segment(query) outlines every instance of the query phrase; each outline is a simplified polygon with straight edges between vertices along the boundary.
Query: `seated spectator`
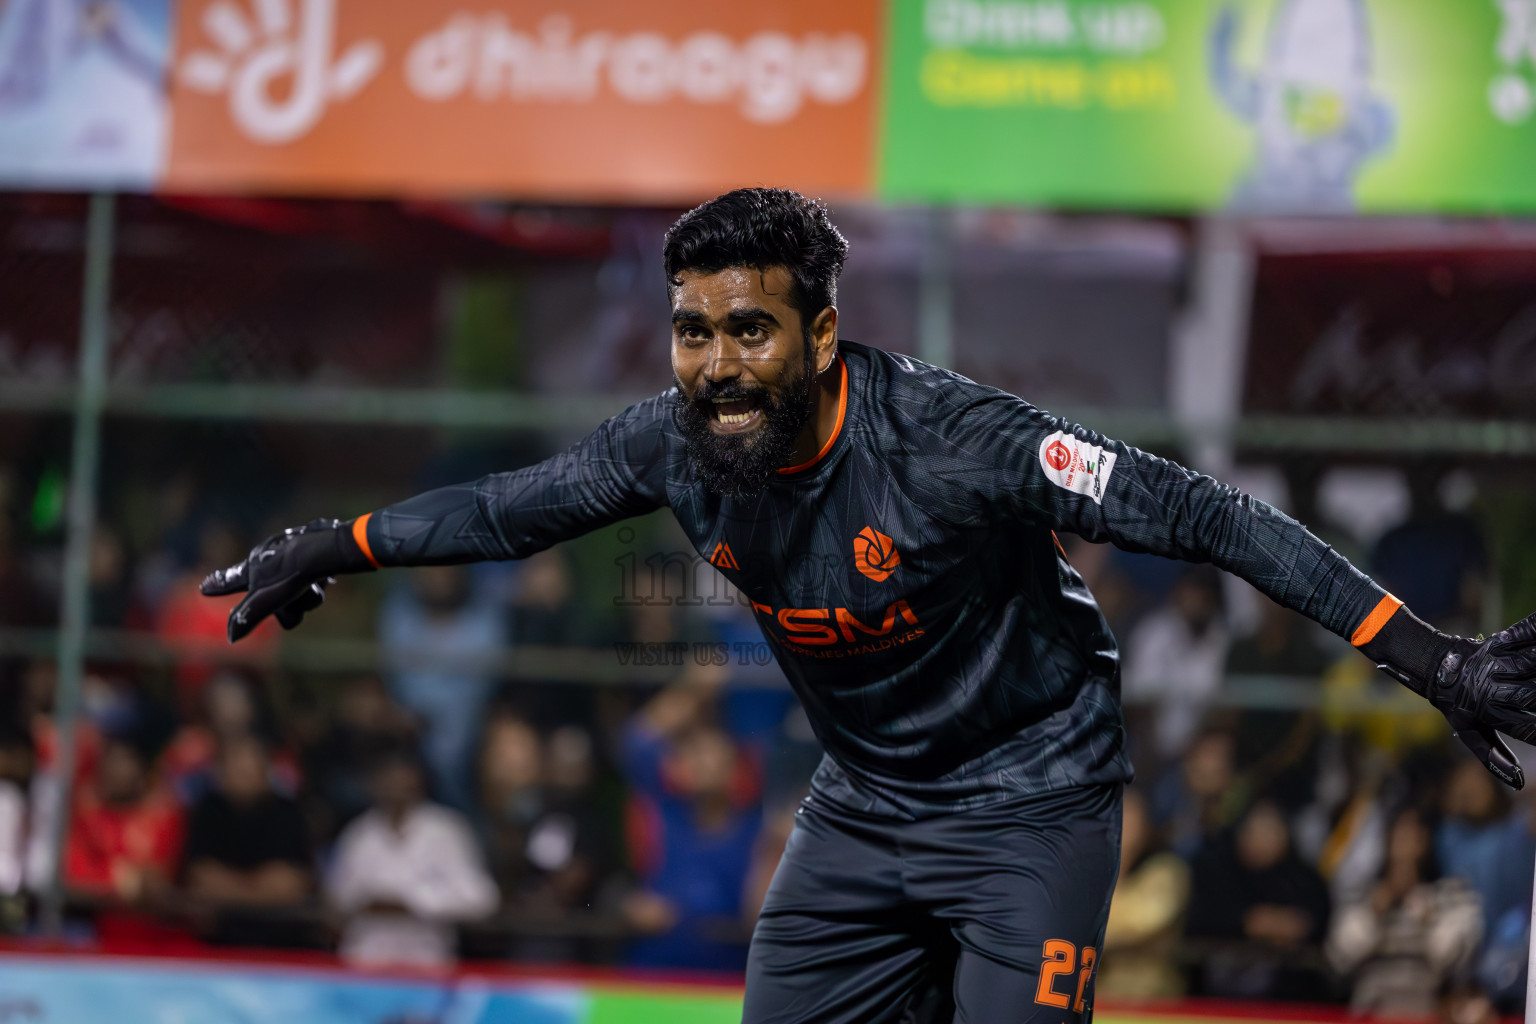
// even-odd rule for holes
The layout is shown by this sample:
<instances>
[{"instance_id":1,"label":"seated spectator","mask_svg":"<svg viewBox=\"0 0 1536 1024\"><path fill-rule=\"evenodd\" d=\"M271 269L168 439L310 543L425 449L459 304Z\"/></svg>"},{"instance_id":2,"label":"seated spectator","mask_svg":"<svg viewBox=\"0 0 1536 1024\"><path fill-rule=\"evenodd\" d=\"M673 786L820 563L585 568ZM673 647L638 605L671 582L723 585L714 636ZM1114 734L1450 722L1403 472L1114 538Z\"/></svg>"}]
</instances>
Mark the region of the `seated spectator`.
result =
<instances>
[{"instance_id":1,"label":"seated spectator","mask_svg":"<svg viewBox=\"0 0 1536 1024\"><path fill-rule=\"evenodd\" d=\"M259 684L247 673L227 668L218 671L201 690L198 699L197 716L177 732L160 757L160 778L186 806L193 806L212 784L219 749L232 741L254 736L265 737L270 732L260 697ZM299 783L297 764L286 752L268 750L268 756L278 787L288 794L296 792Z\"/></svg>"},{"instance_id":2,"label":"seated spectator","mask_svg":"<svg viewBox=\"0 0 1536 1024\"><path fill-rule=\"evenodd\" d=\"M0 930L17 932L25 923L24 891L44 880L38 873L38 850L44 837L39 834L31 793L35 759L33 743L29 732L21 725L0 719Z\"/></svg>"},{"instance_id":3,"label":"seated spectator","mask_svg":"<svg viewBox=\"0 0 1536 1024\"><path fill-rule=\"evenodd\" d=\"M319 806L314 817L319 821L324 836L330 837L370 805L369 768L384 753L415 742L417 731L415 719L393 699L378 676L364 675L348 681L336 705L334 716L306 755L306 768Z\"/></svg>"},{"instance_id":4,"label":"seated spectator","mask_svg":"<svg viewBox=\"0 0 1536 1024\"><path fill-rule=\"evenodd\" d=\"M45 798L51 802L56 798L53 781L60 739L54 718L58 672L56 662L46 659L35 659L27 664L22 680L22 709L20 721L29 723L36 753L36 764L44 789L49 790ZM103 741L102 732L93 721L83 715L77 721L75 731L75 783L77 787L87 785L94 779Z\"/></svg>"},{"instance_id":5,"label":"seated spectator","mask_svg":"<svg viewBox=\"0 0 1536 1024\"><path fill-rule=\"evenodd\" d=\"M1285 608L1266 598L1260 598L1260 626L1255 633L1234 643L1227 657L1226 672L1236 674L1317 677L1329 666L1330 658L1319 642L1319 627L1298 613Z\"/></svg>"},{"instance_id":6,"label":"seated spectator","mask_svg":"<svg viewBox=\"0 0 1536 1024\"><path fill-rule=\"evenodd\" d=\"M589 911L604 902L601 890L617 864L612 833L592 792L591 741L583 729L566 726L544 739L525 719L501 712L488 724L481 759L482 820L489 863L507 908L522 924L560 922L573 912ZM514 943L513 954L520 959L565 960L589 958L589 943L523 935Z\"/></svg>"},{"instance_id":7,"label":"seated spectator","mask_svg":"<svg viewBox=\"0 0 1536 1024\"><path fill-rule=\"evenodd\" d=\"M1512 906L1493 920L1485 920L1484 945L1478 957L1475 972L1480 992L1507 1016L1519 1016L1526 1002L1531 928L1530 900L1522 907ZM1514 817L1524 829L1528 841L1536 840L1536 815L1533 811L1536 793L1528 788L1521 793Z\"/></svg>"},{"instance_id":8,"label":"seated spectator","mask_svg":"<svg viewBox=\"0 0 1536 1024\"><path fill-rule=\"evenodd\" d=\"M601 777L591 735L585 727L565 724L551 732L545 741L544 774L546 797L552 810L568 810L578 817L578 848L590 864L587 898L594 907L613 882L623 860L620 824L625 790L621 781L613 776ZM569 903L579 903L581 889L561 884L560 888Z\"/></svg>"},{"instance_id":9,"label":"seated spectator","mask_svg":"<svg viewBox=\"0 0 1536 1024\"><path fill-rule=\"evenodd\" d=\"M1317 747L1311 765L1314 774L1313 799L1300 810L1293 823L1293 835L1298 853L1315 866L1329 885L1332 905L1341 906L1365 900L1376 887L1384 860L1392 809L1400 800L1392 794L1404 782L1386 753L1361 741L1356 734L1325 733Z\"/></svg>"},{"instance_id":10,"label":"seated spectator","mask_svg":"<svg viewBox=\"0 0 1536 1024\"><path fill-rule=\"evenodd\" d=\"M127 569L127 554L118 532L109 523L99 523L92 537L89 570L90 593L89 606L92 625L101 628L142 628L148 625L147 617L133 605L131 581Z\"/></svg>"},{"instance_id":11,"label":"seated spectator","mask_svg":"<svg viewBox=\"0 0 1536 1024\"><path fill-rule=\"evenodd\" d=\"M268 755L261 741L249 735L227 739L218 755L216 785L203 794L190 814L183 862L186 894L222 910L212 936L220 941L256 944L284 944L293 931L289 923L240 911L302 904L310 894L313 882L310 852L304 819L295 801L272 790Z\"/></svg>"},{"instance_id":12,"label":"seated spectator","mask_svg":"<svg viewBox=\"0 0 1536 1024\"><path fill-rule=\"evenodd\" d=\"M624 768L637 793L633 855L642 886L625 900L623 911L631 927L650 936L635 943L630 962L641 965L740 970L745 962L745 933L740 924L749 869L763 818L750 777L732 739L707 719L715 688L694 680L673 685L649 702L627 725L624 737Z\"/></svg>"},{"instance_id":13,"label":"seated spectator","mask_svg":"<svg viewBox=\"0 0 1536 1024\"><path fill-rule=\"evenodd\" d=\"M8 509L0 508L0 626L9 626L38 628L49 624L57 605L49 601L28 570L15 536L16 531Z\"/></svg>"},{"instance_id":14,"label":"seated spectator","mask_svg":"<svg viewBox=\"0 0 1536 1024\"><path fill-rule=\"evenodd\" d=\"M495 684L496 659L506 644L505 611L489 588L475 586L475 578L464 565L419 567L397 578L381 610L377 629L389 666L386 680L394 698L423 722L423 750L433 792L443 803L465 812L473 807L472 765L484 710Z\"/></svg>"},{"instance_id":15,"label":"seated spectator","mask_svg":"<svg viewBox=\"0 0 1536 1024\"><path fill-rule=\"evenodd\" d=\"M151 774L145 755L127 739L113 736L102 747L94 785L79 792L65 848L64 878L67 885L76 892L114 898L132 904L149 901L166 892L178 866L184 832L184 816L178 804L151 784Z\"/></svg>"},{"instance_id":16,"label":"seated spectator","mask_svg":"<svg viewBox=\"0 0 1536 1024\"><path fill-rule=\"evenodd\" d=\"M1209 838L1230 825L1242 798L1235 767L1235 739L1231 733L1220 729L1210 729L1199 735L1190 745L1180 762L1166 770L1150 791L1150 810L1153 826L1163 834L1173 852L1187 861L1197 856Z\"/></svg>"},{"instance_id":17,"label":"seated spectator","mask_svg":"<svg viewBox=\"0 0 1536 1024\"><path fill-rule=\"evenodd\" d=\"M423 769L412 754L394 752L381 758L373 770L374 807L346 827L338 840L325 893L345 919L340 955L356 964L437 967L452 964L456 950L455 924L487 916L498 907L495 884L484 868L470 825L455 811L426 801Z\"/></svg>"},{"instance_id":18,"label":"seated spectator","mask_svg":"<svg viewBox=\"0 0 1536 1024\"><path fill-rule=\"evenodd\" d=\"M58 779L59 734L54 721L54 705L58 672L56 663L49 658L28 661L21 675L17 704L16 720L18 727L28 731L32 740L34 770L28 793L29 829L33 832L29 843L32 853L31 871L35 886L45 884L52 875L56 854L49 841L64 801ZM75 731L75 764L73 789L76 794L93 787L102 746L102 734L92 721L83 717L77 720Z\"/></svg>"},{"instance_id":19,"label":"seated spectator","mask_svg":"<svg viewBox=\"0 0 1536 1024\"><path fill-rule=\"evenodd\" d=\"M1367 898L1339 907L1328 940L1328 955L1336 970L1352 976L1351 1012L1363 1015L1394 1017L1428 1016L1435 1011L1440 994L1448 982L1465 973L1480 940L1483 927L1477 897L1461 879L1439 878L1430 831L1417 811L1409 808L1396 815L1388 833L1385 863L1375 888Z\"/></svg>"},{"instance_id":20,"label":"seated spectator","mask_svg":"<svg viewBox=\"0 0 1536 1024\"><path fill-rule=\"evenodd\" d=\"M567 554L557 547L532 555L520 563L510 602L509 638L515 646L581 646L591 644L595 639L584 611L575 600L575 587Z\"/></svg>"},{"instance_id":21,"label":"seated spectator","mask_svg":"<svg viewBox=\"0 0 1536 1024\"><path fill-rule=\"evenodd\" d=\"M1211 700L1222 683L1231 638L1224 620L1220 573L1209 566L1191 566L1180 575L1165 606L1146 615L1127 638L1124 677L1124 697L1155 704L1153 753L1160 758L1170 758L1183 751L1196 732Z\"/></svg>"},{"instance_id":22,"label":"seated spectator","mask_svg":"<svg viewBox=\"0 0 1536 1024\"><path fill-rule=\"evenodd\" d=\"M1532 901L1532 863L1536 858L1536 836L1532 835L1528 807L1513 807L1507 791L1477 762L1463 758L1453 769L1442 796L1442 818L1435 837L1435 852L1444 874L1466 880L1479 899L1488 947L1481 970L1494 990L1509 991L1514 979L1492 977L1502 972L1489 969L1500 960L1522 965L1526 959L1517 952L1524 948Z\"/></svg>"},{"instance_id":23,"label":"seated spectator","mask_svg":"<svg viewBox=\"0 0 1536 1024\"><path fill-rule=\"evenodd\" d=\"M1370 556L1371 575L1398 596L1422 618L1449 632L1472 636L1478 629L1488 567L1487 548L1478 522L1464 512L1447 507L1440 490L1448 466L1428 461L1411 466L1408 474L1411 508L1408 520L1382 534Z\"/></svg>"},{"instance_id":24,"label":"seated spectator","mask_svg":"<svg viewBox=\"0 0 1536 1024\"><path fill-rule=\"evenodd\" d=\"M578 807L554 807L544 784L544 740L527 721L502 712L488 724L481 756L482 805L490 866L506 903L523 914L548 915L571 905L565 894L585 896L592 879L592 866L578 848Z\"/></svg>"},{"instance_id":25,"label":"seated spectator","mask_svg":"<svg viewBox=\"0 0 1536 1024\"><path fill-rule=\"evenodd\" d=\"M1299 952L1322 941L1328 926L1329 907L1327 887L1315 870L1298 858L1293 849L1288 823L1274 802L1263 798L1254 804L1235 829L1208 845L1192 865L1192 894L1185 929L1187 937L1213 942L1200 971L1201 993L1228 998L1317 999L1325 995L1320 975L1295 957Z\"/></svg>"},{"instance_id":26,"label":"seated spectator","mask_svg":"<svg viewBox=\"0 0 1536 1024\"><path fill-rule=\"evenodd\" d=\"M1133 787L1124 793L1120 872L1110 909L1101 966L1095 985L1095 992L1117 998L1138 999L1182 996L1184 987L1181 972L1172 955L1179 925L1189 900L1190 882L1188 865L1180 858L1157 844L1144 798Z\"/></svg>"}]
</instances>

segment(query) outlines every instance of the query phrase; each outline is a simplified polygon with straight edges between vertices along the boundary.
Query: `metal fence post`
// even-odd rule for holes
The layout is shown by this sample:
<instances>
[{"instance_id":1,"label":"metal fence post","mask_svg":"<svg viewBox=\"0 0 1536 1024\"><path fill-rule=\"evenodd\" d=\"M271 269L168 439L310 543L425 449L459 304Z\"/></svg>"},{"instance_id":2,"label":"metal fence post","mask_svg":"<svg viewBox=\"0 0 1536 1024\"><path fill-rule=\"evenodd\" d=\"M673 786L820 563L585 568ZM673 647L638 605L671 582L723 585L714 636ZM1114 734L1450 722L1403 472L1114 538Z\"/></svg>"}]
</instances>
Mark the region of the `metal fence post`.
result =
<instances>
[{"instance_id":1,"label":"metal fence post","mask_svg":"<svg viewBox=\"0 0 1536 1024\"><path fill-rule=\"evenodd\" d=\"M918 308L918 351L921 359L933 365L949 368L953 366L953 309L954 303L953 272L953 213L947 208L936 206L927 211L920 269Z\"/></svg>"},{"instance_id":2,"label":"metal fence post","mask_svg":"<svg viewBox=\"0 0 1536 1024\"><path fill-rule=\"evenodd\" d=\"M83 675L86 634L89 626L90 560L96 507L101 417L104 403L108 354L108 327L116 197L109 192L91 196L86 233L79 356L79 384L75 402L71 471L67 509L67 533L64 563L54 716L58 741L56 766L57 804L49 837L50 877L43 904L44 932L54 937L62 932L64 904L63 869L65 841L68 833L76 756L75 730Z\"/></svg>"},{"instance_id":3,"label":"metal fence post","mask_svg":"<svg viewBox=\"0 0 1536 1024\"><path fill-rule=\"evenodd\" d=\"M1207 217L1198 222L1192 255L1190 299L1174 328L1169 351L1169 409L1185 435L1189 464L1201 472L1220 475L1231 471L1236 445L1235 433L1242 416L1242 400L1252 299L1257 270L1255 247L1244 222L1225 217Z\"/></svg>"}]
</instances>

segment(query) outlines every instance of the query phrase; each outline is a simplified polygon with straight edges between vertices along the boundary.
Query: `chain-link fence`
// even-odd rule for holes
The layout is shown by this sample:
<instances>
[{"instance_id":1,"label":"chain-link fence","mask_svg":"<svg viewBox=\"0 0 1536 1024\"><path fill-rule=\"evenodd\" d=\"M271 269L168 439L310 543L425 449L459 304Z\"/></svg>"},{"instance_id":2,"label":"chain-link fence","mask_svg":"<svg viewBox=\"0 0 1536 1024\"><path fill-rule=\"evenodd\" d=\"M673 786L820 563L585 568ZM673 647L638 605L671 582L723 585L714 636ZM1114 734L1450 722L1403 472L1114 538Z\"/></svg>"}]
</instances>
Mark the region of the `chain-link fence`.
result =
<instances>
[{"instance_id":1,"label":"chain-link fence","mask_svg":"<svg viewBox=\"0 0 1536 1024\"><path fill-rule=\"evenodd\" d=\"M370 804L367 768L403 744L418 753L431 794L472 820L502 908L459 937L466 955L616 961L665 928L665 905L647 885L664 839L625 765L624 730L656 700L707 689L693 734L721 741L679 751L668 786L688 788L684 764L729 765L717 783L733 812L767 820L740 852L739 888L771 867L782 819L816 764L818 747L752 621L664 515L606 529L520 565L380 573L343 581L299 632L261 631L239 650L222 643L226 606L198 597L196 581L276 529L321 516L349 517L437 485L527 464L558 450L609 414L670 384L668 314L658 253L671 211L168 197L98 199L94 250L90 199L71 196L0 196L0 671L9 699L7 735L37 760L0 773L32 802L8 926L33 929L28 892L55 889L56 926L138 929L138 937L330 947L347 925L313 863ZM1226 378L1238 417L1212 421L1180 397L1207 380L1179 345L1200 302L1201 231L1184 221L860 208L837 213L855 248L839 299L844 336L928 357L1165 455L1225 452L1221 472L1303 520L1446 628L1480 632L1536 605L1536 552L1525 528L1536 497L1524 250L1463 241L1453 255L1316 256L1336 230L1249 224L1254 269L1237 373ZM1516 820L1502 802L1442 784L1457 775L1443 722L1341 644L1241 588L1162 561L1063 540L1124 643L1132 742L1157 843L1239 833L1260 806L1281 807L1290 850L1342 908L1366 890L1403 808L1475 830ZM178 837L229 783L229 751L244 733L260 737L265 775L303 817L302 876L268 902L234 900ZM1131 944L1157 962L1153 989L1271 995L1283 975L1319 999L1349 990L1316 920L1284 950L1251 934L1271 987L1238 991L1260 968L1212 968L1219 933L1189 934L1179 956L1155 957L1163 932ZM90 854L86 840L120 804L164 808L165 849L138 859ZM1520 902L1489 882L1484 933L1445 978L1513 1000L1517 985L1477 958L1501 950L1491 908ZM739 955L753 896L740 912L713 915L700 940ZM102 362L97 384L80 352L95 330ZM111 275L93 309L87 268ZM82 431L99 430L99 452L82 457Z\"/></svg>"}]
</instances>

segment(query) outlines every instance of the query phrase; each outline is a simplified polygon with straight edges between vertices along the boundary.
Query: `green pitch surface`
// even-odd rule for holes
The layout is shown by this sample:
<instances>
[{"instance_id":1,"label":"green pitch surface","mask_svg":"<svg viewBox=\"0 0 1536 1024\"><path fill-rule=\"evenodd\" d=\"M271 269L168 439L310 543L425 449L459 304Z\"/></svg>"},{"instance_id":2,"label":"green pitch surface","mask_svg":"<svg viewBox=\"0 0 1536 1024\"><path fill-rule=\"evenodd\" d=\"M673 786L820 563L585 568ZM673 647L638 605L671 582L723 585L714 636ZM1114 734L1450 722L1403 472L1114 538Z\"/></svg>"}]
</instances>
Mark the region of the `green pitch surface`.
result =
<instances>
[{"instance_id":1,"label":"green pitch surface","mask_svg":"<svg viewBox=\"0 0 1536 1024\"><path fill-rule=\"evenodd\" d=\"M741 1024L741 998L739 993L727 991L714 995L697 990L641 992L628 989L608 990L599 988L592 991L584 1024ZM1163 1010L1105 1010L1095 1014L1096 1024L1172 1024L1177 1021L1205 1024L1287 1024L1298 1021L1320 1021L1328 1018L1311 1015L1266 1017L1256 1015L1228 1016L1212 1015L1189 1003Z\"/></svg>"}]
</instances>

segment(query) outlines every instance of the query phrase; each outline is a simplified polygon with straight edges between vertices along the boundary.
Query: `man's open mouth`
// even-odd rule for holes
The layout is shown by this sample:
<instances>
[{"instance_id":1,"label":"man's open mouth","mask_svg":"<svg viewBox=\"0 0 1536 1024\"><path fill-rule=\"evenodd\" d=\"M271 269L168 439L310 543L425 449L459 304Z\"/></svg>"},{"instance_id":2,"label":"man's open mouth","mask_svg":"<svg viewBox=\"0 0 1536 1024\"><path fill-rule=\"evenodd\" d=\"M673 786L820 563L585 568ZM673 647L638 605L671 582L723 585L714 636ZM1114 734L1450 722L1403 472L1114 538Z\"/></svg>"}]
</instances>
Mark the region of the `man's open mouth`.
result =
<instances>
[{"instance_id":1,"label":"man's open mouth","mask_svg":"<svg viewBox=\"0 0 1536 1024\"><path fill-rule=\"evenodd\" d=\"M708 404L710 409L712 425L720 432L733 433L751 429L761 419L763 403L761 396L752 396L744 398L719 398L711 400Z\"/></svg>"}]
</instances>

